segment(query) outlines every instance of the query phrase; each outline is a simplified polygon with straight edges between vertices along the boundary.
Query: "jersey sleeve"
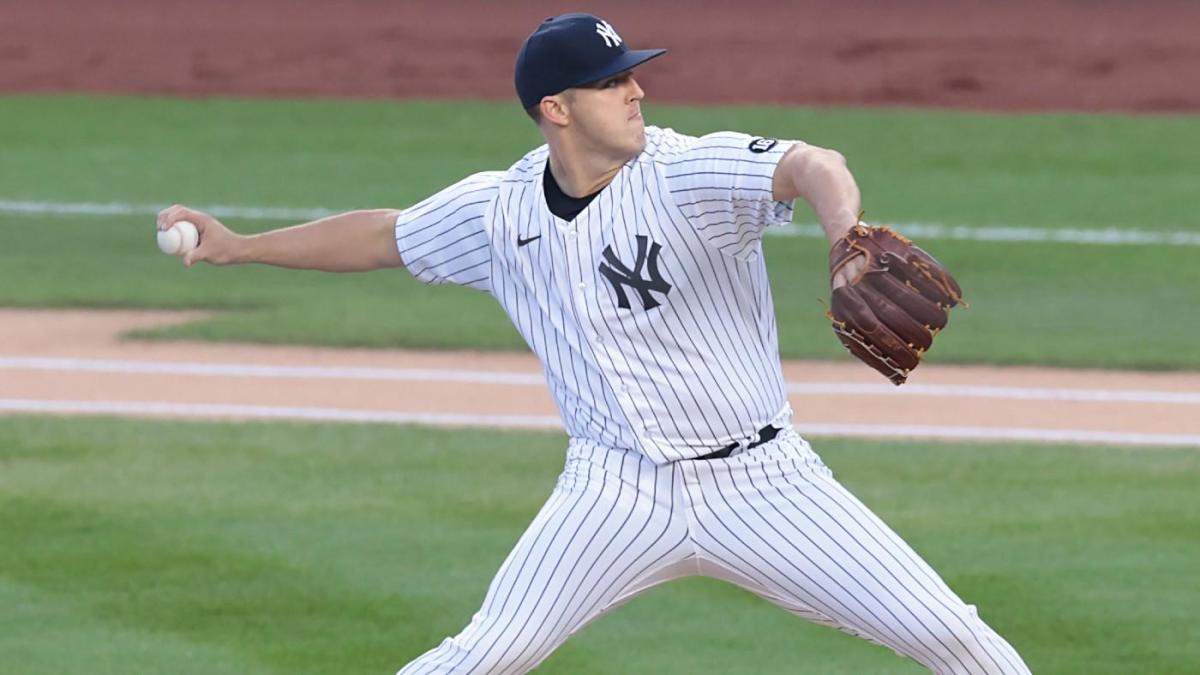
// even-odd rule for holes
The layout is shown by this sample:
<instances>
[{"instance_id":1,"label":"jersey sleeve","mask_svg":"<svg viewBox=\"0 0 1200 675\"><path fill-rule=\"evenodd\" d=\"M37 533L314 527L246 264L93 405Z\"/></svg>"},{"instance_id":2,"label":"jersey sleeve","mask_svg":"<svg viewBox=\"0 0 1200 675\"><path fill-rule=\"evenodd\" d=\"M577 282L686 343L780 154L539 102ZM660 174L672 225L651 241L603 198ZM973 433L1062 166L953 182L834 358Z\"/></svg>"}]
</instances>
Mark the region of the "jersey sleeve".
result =
<instances>
[{"instance_id":1,"label":"jersey sleeve","mask_svg":"<svg viewBox=\"0 0 1200 675\"><path fill-rule=\"evenodd\" d=\"M724 253L744 260L756 254L763 231L770 225L792 222L793 203L776 201L773 197L773 176L778 163L788 149L799 142L758 137L736 132L718 132L695 139L666 159L666 181L672 197L683 213L709 243Z\"/></svg>"},{"instance_id":2,"label":"jersey sleeve","mask_svg":"<svg viewBox=\"0 0 1200 675\"><path fill-rule=\"evenodd\" d=\"M501 172L485 172L472 175L401 212L395 223L395 235L398 251L408 270L421 281L432 284L449 283L463 285L490 292L492 286L490 277L492 253L486 220L488 212L498 192Z\"/></svg>"}]
</instances>

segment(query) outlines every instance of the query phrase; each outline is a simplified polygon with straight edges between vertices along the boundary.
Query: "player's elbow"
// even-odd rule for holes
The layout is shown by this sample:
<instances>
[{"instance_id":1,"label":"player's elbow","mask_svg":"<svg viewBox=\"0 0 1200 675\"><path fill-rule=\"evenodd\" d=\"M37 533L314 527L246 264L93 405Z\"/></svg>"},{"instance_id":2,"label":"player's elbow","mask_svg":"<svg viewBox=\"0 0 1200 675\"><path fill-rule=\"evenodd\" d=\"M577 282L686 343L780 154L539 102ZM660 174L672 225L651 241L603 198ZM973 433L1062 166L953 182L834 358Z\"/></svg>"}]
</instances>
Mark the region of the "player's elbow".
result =
<instances>
[{"instance_id":1,"label":"player's elbow","mask_svg":"<svg viewBox=\"0 0 1200 675\"><path fill-rule=\"evenodd\" d=\"M812 164L812 170L826 173L831 172L839 172L846 171L848 166L845 156L835 150L823 148L815 148L815 152L811 155L810 160Z\"/></svg>"},{"instance_id":2,"label":"player's elbow","mask_svg":"<svg viewBox=\"0 0 1200 675\"><path fill-rule=\"evenodd\" d=\"M810 145L798 145L789 150L781 162L775 176L774 187L775 198L781 201L789 201L798 197L809 199L819 186L832 180L849 175L846 158L839 151Z\"/></svg>"},{"instance_id":3,"label":"player's elbow","mask_svg":"<svg viewBox=\"0 0 1200 675\"><path fill-rule=\"evenodd\" d=\"M396 222L402 211L391 209L378 209L371 214L376 222L376 244L374 248L376 255L373 267L378 268L390 268L403 267L404 263L400 255L396 241Z\"/></svg>"},{"instance_id":4,"label":"player's elbow","mask_svg":"<svg viewBox=\"0 0 1200 675\"><path fill-rule=\"evenodd\" d=\"M787 180L777 181L776 190L777 199L788 200L798 197L802 197L811 203L813 198L825 190L831 185L851 180L845 157L841 153L834 150L812 146L803 146L794 157L787 157Z\"/></svg>"}]
</instances>

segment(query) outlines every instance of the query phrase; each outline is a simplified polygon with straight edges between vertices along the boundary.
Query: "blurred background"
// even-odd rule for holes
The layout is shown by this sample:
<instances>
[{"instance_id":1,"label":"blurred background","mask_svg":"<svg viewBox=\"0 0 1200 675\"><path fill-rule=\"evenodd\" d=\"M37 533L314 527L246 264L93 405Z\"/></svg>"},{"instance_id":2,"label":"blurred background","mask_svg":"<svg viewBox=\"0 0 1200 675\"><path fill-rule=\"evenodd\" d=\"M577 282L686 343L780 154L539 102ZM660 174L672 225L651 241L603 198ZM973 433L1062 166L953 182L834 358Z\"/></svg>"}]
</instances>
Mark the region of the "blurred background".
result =
<instances>
[{"instance_id":1,"label":"blurred background","mask_svg":"<svg viewBox=\"0 0 1200 675\"><path fill-rule=\"evenodd\" d=\"M422 286L400 271L331 275L254 267L186 270L153 248L153 214L176 201L208 210L240 232L261 231L355 208L405 207L475 171L504 169L543 141L514 100L511 68L521 42L545 16L583 10L605 17L633 48L666 47L671 52L638 71L647 122L697 135L725 129L806 141L842 151L862 188L867 221L893 224L949 265L969 299L909 384L897 390L844 354L823 317L827 247L807 207L764 239L796 424L845 483L905 538L1024 655L1035 673L1196 673L1200 507L1200 263L1200 2L1159 0L820 2L524 2L50 0L5 4L0 14L0 673L391 672L466 623L506 553L554 485L566 443L535 361L490 296L465 289ZM917 673L922 669L873 646L796 620L739 590L708 580L683 580L642 597L571 639L538 673Z\"/></svg>"}]
</instances>

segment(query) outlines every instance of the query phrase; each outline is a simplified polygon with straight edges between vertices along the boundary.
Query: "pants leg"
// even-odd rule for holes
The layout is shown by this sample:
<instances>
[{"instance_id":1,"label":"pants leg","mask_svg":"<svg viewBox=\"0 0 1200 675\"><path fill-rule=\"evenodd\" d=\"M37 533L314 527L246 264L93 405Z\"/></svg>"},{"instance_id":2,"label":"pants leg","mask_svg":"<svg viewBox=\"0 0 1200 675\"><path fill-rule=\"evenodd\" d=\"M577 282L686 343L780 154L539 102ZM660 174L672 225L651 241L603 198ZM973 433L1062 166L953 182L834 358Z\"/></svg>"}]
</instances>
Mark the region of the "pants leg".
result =
<instances>
[{"instance_id":1,"label":"pants leg","mask_svg":"<svg viewBox=\"0 0 1200 675\"><path fill-rule=\"evenodd\" d=\"M683 469L685 494L696 522L693 529L704 573L735 582L795 614L886 646L940 674L1024 674L1030 672L1014 649L979 618L973 606L966 605L906 543L842 486L794 430L788 429L772 442L724 460L689 462Z\"/></svg>"},{"instance_id":2,"label":"pants leg","mask_svg":"<svg viewBox=\"0 0 1200 675\"><path fill-rule=\"evenodd\" d=\"M671 507L679 492L676 474L668 468L659 468L635 452L608 449L579 442L569 450L567 464L553 493L514 548L491 583L482 606L462 632L446 640L402 669L398 675L425 675L435 673L523 673L535 667L574 632L613 607L658 583L696 572L695 558L683 515Z\"/></svg>"}]
</instances>

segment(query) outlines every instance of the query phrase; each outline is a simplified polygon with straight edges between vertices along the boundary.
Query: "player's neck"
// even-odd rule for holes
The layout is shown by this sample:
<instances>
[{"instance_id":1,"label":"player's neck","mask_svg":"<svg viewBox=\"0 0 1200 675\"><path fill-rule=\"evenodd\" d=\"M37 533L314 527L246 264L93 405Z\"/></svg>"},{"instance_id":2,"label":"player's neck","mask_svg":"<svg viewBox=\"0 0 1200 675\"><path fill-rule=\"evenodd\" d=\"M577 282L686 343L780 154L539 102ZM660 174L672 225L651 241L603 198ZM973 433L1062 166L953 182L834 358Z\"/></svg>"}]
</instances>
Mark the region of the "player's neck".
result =
<instances>
[{"instance_id":1,"label":"player's neck","mask_svg":"<svg viewBox=\"0 0 1200 675\"><path fill-rule=\"evenodd\" d=\"M626 162L622 160L615 160L594 154L575 153L550 146L549 168L560 189L570 197L581 198L598 192L611 182Z\"/></svg>"}]
</instances>

